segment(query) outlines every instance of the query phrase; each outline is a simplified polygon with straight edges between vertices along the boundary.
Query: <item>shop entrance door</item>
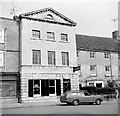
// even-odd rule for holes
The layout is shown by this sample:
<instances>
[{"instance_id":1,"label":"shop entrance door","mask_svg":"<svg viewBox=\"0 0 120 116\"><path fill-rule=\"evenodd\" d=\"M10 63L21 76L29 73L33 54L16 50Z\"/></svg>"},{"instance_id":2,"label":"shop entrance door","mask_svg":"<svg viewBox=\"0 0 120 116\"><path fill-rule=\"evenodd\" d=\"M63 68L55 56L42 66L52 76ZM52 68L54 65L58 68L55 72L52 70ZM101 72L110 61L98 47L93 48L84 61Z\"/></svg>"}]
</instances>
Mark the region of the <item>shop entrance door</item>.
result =
<instances>
[{"instance_id":1,"label":"shop entrance door","mask_svg":"<svg viewBox=\"0 0 120 116\"><path fill-rule=\"evenodd\" d=\"M71 86L70 79L63 79L63 93L64 93L69 90L71 90Z\"/></svg>"}]
</instances>

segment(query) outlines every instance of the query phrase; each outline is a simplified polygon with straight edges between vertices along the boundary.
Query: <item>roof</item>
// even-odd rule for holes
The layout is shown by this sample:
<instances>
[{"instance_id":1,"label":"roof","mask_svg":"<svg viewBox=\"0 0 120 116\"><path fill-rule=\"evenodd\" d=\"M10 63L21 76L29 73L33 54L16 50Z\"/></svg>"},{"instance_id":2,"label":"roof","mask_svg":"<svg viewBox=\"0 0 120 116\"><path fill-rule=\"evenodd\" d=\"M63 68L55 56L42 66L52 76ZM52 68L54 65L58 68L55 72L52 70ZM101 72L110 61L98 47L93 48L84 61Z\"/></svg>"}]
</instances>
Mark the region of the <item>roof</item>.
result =
<instances>
[{"instance_id":1,"label":"roof","mask_svg":"<svg viewBox=\"0 0 120 116\"><path fill-rule=\"evenodd\" d=\"M76 26L77 24L77 23L65 16L58 12L52 8L48 7L49 8L46 8L39 10L29 12L21 14L20 17L23 18L29 18L34 20L35 19L35 20L44 21L49 21L45 19L40 19L38 18L39 19L29 17L30 16L36 14L44 13L45 12L49 11L53 13L61 18L66 21L70 23L71 26ZM59 21L59 23L60 23L60 22Z\"/></svg>"},{"instance_id":2,"label":"roof","mask_svg":"<svg viewBox=\"0 0 120 116\"><path fill-rule=\"evenodd\" d=\"M77 50L81 50L96 51L107 51L118 52L118 41L112 38L103 37L91 36L84 35L76 34L76 42Z\"/></svg>"}]
</instances>

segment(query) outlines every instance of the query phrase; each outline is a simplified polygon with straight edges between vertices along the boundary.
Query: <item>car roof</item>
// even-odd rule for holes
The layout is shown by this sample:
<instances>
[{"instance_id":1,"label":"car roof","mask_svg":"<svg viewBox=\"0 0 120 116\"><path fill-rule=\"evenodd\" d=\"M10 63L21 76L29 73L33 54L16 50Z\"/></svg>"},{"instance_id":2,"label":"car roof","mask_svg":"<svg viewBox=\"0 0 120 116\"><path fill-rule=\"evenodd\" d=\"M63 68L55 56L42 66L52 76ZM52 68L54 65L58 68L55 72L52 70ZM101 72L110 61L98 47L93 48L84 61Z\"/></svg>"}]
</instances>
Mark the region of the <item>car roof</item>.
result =
<instances>
[{"instance_id":1,"label":"car roof","mask_svg":"<svg viewBox=\"0 0 120 116\"><path fill-rule=\"evenodd\" d=\"M73 93L77 93L88 92L85 90L69 90L71 91L66 91L69 92Z\"/></svg>"}]
</instances>

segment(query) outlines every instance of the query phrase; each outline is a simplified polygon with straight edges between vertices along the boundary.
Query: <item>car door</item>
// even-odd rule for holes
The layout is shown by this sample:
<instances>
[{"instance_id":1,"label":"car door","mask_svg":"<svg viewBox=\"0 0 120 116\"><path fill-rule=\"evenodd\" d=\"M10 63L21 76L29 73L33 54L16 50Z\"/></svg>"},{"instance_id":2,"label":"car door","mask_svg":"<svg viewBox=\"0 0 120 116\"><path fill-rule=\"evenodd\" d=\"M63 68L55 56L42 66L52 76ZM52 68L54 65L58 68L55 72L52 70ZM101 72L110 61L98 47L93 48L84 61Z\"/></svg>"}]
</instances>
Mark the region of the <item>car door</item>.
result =
<instances>
[{"instance_id":1,"label":"car door","mask_svg":"<svg viewBox=\"0 0 120 116\"><path fill-rule=\"evenodd\" d=\"M78 96L79 102L85 102L84 96L85 98L85 96L83 92L78 92Z\"/></svg>"},{"instance_id":2,"label":"car door","mask_svg":"<svg viewBox=\"0 0 120 116\"><path fill-rule=\"evenodd\" d=\"M84 92L84 102L89 102L87 103L92 102L94 101L94 97L87 92Z\"/></svg>"}]
</instances>

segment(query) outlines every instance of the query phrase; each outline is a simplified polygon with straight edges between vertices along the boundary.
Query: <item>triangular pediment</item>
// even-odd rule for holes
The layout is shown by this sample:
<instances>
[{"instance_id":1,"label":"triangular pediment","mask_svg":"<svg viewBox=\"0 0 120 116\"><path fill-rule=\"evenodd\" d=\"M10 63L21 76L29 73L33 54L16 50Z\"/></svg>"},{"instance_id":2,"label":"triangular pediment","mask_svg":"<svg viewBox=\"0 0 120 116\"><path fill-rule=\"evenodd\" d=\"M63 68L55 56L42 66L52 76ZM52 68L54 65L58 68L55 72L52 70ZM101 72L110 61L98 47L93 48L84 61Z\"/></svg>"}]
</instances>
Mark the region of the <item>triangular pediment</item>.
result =
<instances>
[{"instance_id":1,"label":"triangular pediment","mask_svg":"<svg viewBox=\"0 0 120 116\"><path fill-rule=\"evenodd\" d=\"M74 26L76 26L76 23L70 19L66 17L60 13L51 8L45 8L45 9L34 11L26 13L20 15L20 17L25 18L29 18L34 20L38 20L48 22L56 23L69 25Z\"/></svg>"}]
</instances>

